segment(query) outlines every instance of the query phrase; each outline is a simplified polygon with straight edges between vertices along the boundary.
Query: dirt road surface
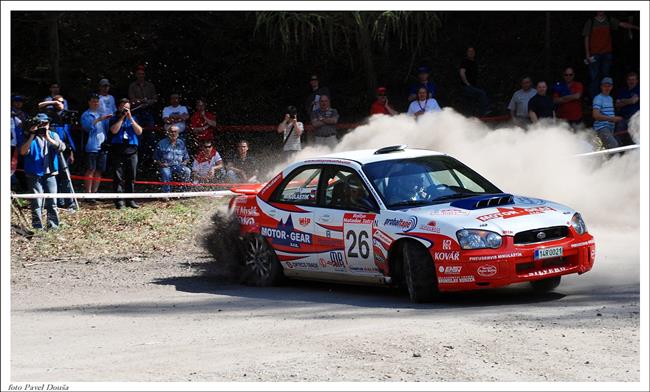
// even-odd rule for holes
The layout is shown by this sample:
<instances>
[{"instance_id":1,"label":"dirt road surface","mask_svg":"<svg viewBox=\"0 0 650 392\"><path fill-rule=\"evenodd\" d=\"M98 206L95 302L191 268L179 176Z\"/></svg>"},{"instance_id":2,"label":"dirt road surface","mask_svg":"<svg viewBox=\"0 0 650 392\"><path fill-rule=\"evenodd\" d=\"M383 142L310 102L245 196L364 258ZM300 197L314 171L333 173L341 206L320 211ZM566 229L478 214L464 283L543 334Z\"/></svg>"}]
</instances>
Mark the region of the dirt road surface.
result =
<instances>
[{"instance_id":1,"label":"dirt road surface","mask_svg":"<svg viewBox=\"0 0 650 392\"><path fill-rule=\"evenodd\" d=\"M157 258L93 259L28 265L12 264L11 381L449 381L639 381L639 249L622 245L615 235L599 234L597 268L584 276L568 276L554 293L534 296L526 285L449 296L434 304L411 304L407 296L395 290L297 281L282 287L260 288L242 286L225 279L219 271L209 267L210 256L198 247L192 253L162 254Z\"/></svg>"}]
</instances>

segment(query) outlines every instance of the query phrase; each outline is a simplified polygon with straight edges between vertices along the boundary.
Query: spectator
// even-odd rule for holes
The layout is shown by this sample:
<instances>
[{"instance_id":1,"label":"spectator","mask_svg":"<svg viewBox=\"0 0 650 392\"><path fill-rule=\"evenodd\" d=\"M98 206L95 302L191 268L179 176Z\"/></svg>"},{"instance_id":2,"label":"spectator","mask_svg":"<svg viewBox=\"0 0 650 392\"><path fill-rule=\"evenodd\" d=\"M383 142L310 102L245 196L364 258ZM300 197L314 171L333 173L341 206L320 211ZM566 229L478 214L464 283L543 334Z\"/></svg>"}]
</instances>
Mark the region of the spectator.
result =
<instances>
[{"instance_id":1,"label":"spectator","mask_svg":"<svg viewBox=\"0 0 650 392\"><path fill-rule=\"evenodd\" d=\"M386 95L386 87L379 87L377 90L377 99L372 105L370 111L370 115L377 114L396 115L399 113L391 107L388 102L388 99Z\"/></svg>"},{"instance_id":2,"label":"spectator","mask_svg":"<svg viewBox=\"0 0 650 392\"><path fill-rule=\"evenodd\" d=\"M12 185L18 185L20 189L27 191L32 188L29 185L24 173L24 156L18 153L18 149L22 144L24 140L23 126L28 115L22 109L24 101L24 97L19 95L13 95L11 98L11 128L15 137L15 142L16 150L14 150L15 164L15 172L12 178Z\"/></svg>"},{"instance_id":3,"label":"spectator","mask_svg":"<svg viewBox=\"0 0 650 392\"><path fill-rule=\"evenodd\" d=\"M327 95L321 95L319 102L319 108L311 114L311 124L314 129L315 141L315 145L327 146L331 148L335 147L337 143L336 128L339 117L338 111L330 106L330 97Z\"/></svg>"},{"instance_id":4,"label":"spectator","mask_svg":"<svg viewBox=\"0 0 650 392\"><path fill-rule=\"evenodd\" d=\"M309 82L311 91L309 96L307 100L305 109L308 116L311 116L311 113L319 109L319 105L320 97L324 95L330 96L329 88L325 87L320 87L319 79L317 75L313 74L310 78Z\"/></svg>"},{"instance_id":5,"label":"spectator","mask_svg":"<svg viewBox=\"0 0 650 392\"><path fill-rule=\"evenodd\" d=\"M466 53L466 58L462 61L459 69L459 73L461 80L464 94L474 100L478 100L480 109L480 115L483 116L490 114L489 103L486 92L482 89L478 87L478 68L475 57L476 57L476 52L474 47L468 47Z\"/></svg>"},{"instance_id":6,"label":"spectator","mask_svg":"<svg viewBox=\"0 0 650 392\"><path fill-rule=\"evenodd\" d=\"M216 117L213 113L206 111L206 105L204 99L197 99L195 106L195 111L190 118L189 126L192 133L192 139L194 139L197 146L200 146L205 141L214 141L214 135L216 124Z\"/></svg>"},{"instance_id":7,"label":"spectator","mask_svg":"<svg viewBox=\"0 0 650 392\"><path fill-rule=\"evenodd\" d=\"M212 143L210 140L206 140L201 143L200 148L194 158L192 165L192 181L200 183L208 183L223 179L226 173L224 167L222 158L215 148L212 147Z\"/></svg>"},{"instance_id":8,"label":"spectator","mask_svg":"<svg viewBox=\"0 0 650 392\"><path fill-rule=\"evenodd\" d=\"M622 120L616 123L616 135L617 140L621 146L625 145L634 144L628 132L628 126L630 118L637 112L640 110L639 97L640 93L638 73L634 72L629 72L626 77L626 87L619 89L618 98L615 105L618 110L619 114L622 118Z\"/></svg>"},{"instance_id":9,"label":"spectator","mask_svg":"<svg viewBox=\"0 0 650 392\"><path fill-rule=\"evenodd\" d=\"M593 98L598 94L599 88L599 81L610 74L610 69L612 62L612 31L622 27L628 29L634 29L639 30L638 26L626 22L622 22L615 18L611 18L603 11L598 11L595 16L586 21L581 34L584 38L585 62L589 67L590 76L591 78L590 93Z\"/></svg>"},{"instance_id":10,"label":"spectator","mask_svg":"<svg viewBox=\"0 0 650 392\"><path fill-rule=\"evenodd\" d=\"M30 127L26 141L20 146L20 154L25 157L25 173L33 193L57 193L57 187L56 176L58 172L58 152L65 150L65 145L59 138L57 134L49 130L49 117L43 113L39 113L36 117L38 122ZM55 198L47 198L43 203L43 199L32 199L31 203L32 215L32 226L36 229L43 229L42 210L44 203L47 213L47 229L57 229L59 225L59 219Z\"/></svg>"},{"instance_id":11,"label":"spectator","mask_svg":"<svg viewBox=\"0 0 650 392\"><path fill-rule=\"evenodd\" d=\"M436 100L432 98L427 98L428 94L428 90L424 87L420 87L417 93L417 99L412 102L409 106L408 110L408 114L416 116L420 116L428 112L437 112L442 111Z\"/></svg>"},{"instance_id":12,"label":"spectator","mask_svg":"<svg viewBox=\"0 0 650 392\"><path fill-rule=\"evenodd\" d=\"M582 123L582 111L581 100L583 92L583 84L574 80L575 74L573 68L566 67L563 74L564 82L557 82L554 88L553 95L553 101L557 106L557 117L567 121L570 125L574 129Z\"/></svg>"},{"instance_id":13,"label":"spectator","mask_svg":"<svg viewBox=\"0 0 650 392\"><path fill-rule=\"evenodd\" d=\"M60 85L57 83L52 83L49 87L50 95L44 98L43 101L50 101L54 100L54 96L61 95L60 90ZM63 109L68 109L68 104L67 100L63 100L64 105ZM48 109L52 109L51 105Z\"/></svg>"},{"instance_id":14,"label":"spectator","mask_svg":"<svg viewBox=\"0 0 650 392\"><path fill-rule=\"evenodd\" d=\"M192 173L187 165L189 162L189 155L183 140L179 138L180 130L177 125L171 125L167 132L168 136L160 141L155 149L154 160L159 166L160 178L162 182L170 182L174 176L183 182L188 182ZM162 185L162 191L168 194L171 190L171 185Z\"/></svg>"},{"instance_id":15,"label":"spectator","mask_svg":"<svg viewBox=\"0 0 650 392\"><path fill-rule=\"evenodd\" d=\"M27 113L23 111L23 107L25 98L20 95L13 95L11 99L11 116L17 119L17 124L24 122L27 118Z\"/></svg>"},{"instance_id":16,"label":"spectator","mask_svg":"<svg viewBox=\"0 0 650 392\"><path fill-rule=\"evenodd\" d=\"M603 146L607 149L615 148L619 146L617 141L613 134L615 127L615 123L620 122L623 118L615 115L614 105L612 97L610 96L613 85L613 80L609 77L605 77L601 82L601 93L593 98L593 106L592 115L594 120L593 127L594 130L602 142Z\"/></svg>"},{"instance_id":17,"label":"spectator","mask_svg":"<svg viewBox=\"0 0 650 392\"><path fill-rule=\"evenodd\" d=\"M129 99L134 108L138 107L138 117L144 127L152 127L154 124L154 117L152 107L157 101L157 96L154 84L149 81L145 80L145 69L144 65L139 65L136 69L135 74L136 80L129 85L128 93Z\"/></svg>"},{"instance_id":18,"label":"spectator","mask_svg":"<svg viewBox=\"0 0 650 392\"><path fill-rule=\"evenodd\" d=\"M284 158L288 160L293 154L301 150L301 136L304 130L304 126L302 122L298 121L297 116L297 108L294 106L289 106L286 111L283 121L277 126L277 132L283 134L283 146Z\"/></svg>"},{"instance_id":19,"label":"spectator","mask_svg":"<svg viewBox=\"0 0 650 392\"><path fill-rule=\"evenodd\" d=\"M106 170L107 154L107 149L103 146L107 138L106 131L103 126L104 122L113 116L110 114L100 115L99 110L99 95L93 93L88 100L89 108L81 115L81 125L83 129L88 135L88 139L85 146L86 156L86 169L84 176L90 178L100 178L102 174ZM100 183L99 179L87 179L84 183L86 193L97 193ZM95 203L96 199L85 199L90 203Z\"/></svg>"},{"instance_id":20,"label":"spectator","mask_svg":"<svg viewBox=\"0 0 650 392\"><path fill-rule=\"evenodd\" d=\"M526 76L521 79L521 88L514 93L508 105L511 117L515 125L522 126L522 127L530 124L530 118L528 112L528 104L530 99L537 94L536 90L532 88L532 79L528 76Z\"/></svg>"},{"instance_id":21,"label":"spectator","mask_svg":"<svg viewBox=\"0 0 650 392\"><path fill-rule=\"evenodd\" d=\"M235 156L227 166L227 175L232 181L247 182L255 181L258 169L256 162L248 152L249 150L249 143L245 140L240 140L237 145L237 151Z\"/></svg>"},{"instance_id":22,"label":"spectator","mask_svg":"<svg viewBox=\"0 0 650 392\"><path fill-rule=\"evenodd\" d=\"M409 90L409 94L408 101L410 102L415 100L418 96L418 90L423 87L427 90L428 94L427 98L435 98L436 92L436 86L429 79L431 70L428 66L422 66L417 69L418 75L418 83L412 84Z\"/></svg>"},{"instance_id":23,"label":"spectator","mask_svg":"<svg viewBox=\"0 0 650 392\"><path fill-rule=\"evenodd\" d=\"M170 95L170 105L164 108L162 114L164 125L164 129L167 131L173 125L177 126L179 130L179 137L184 139L184 133L186 126L185 122L189 117L189 113L186 107L180 104L180 98L179 94L175 93Z\"/></svg>"},{"instance_id":24,"label":"spectator","mask_svg":"<svg viewBox=\"0 0 650 392\"><path fill-rule=\"evenodd\" d=\"M536 123L543 118L549 118L553 119L555 116L553 100L547 95L547 85L545 81L538 81L536 88L537 94L531 98L528 104L529 116L532 123Z\"/></svg>"},{"instance_id":25,"label":"spectator","mask_svg":"<svg viewBox=\"0 0 650 392\"><path fill-rule=\"evenodd\" d=\"M57 179L57 185L60 193L73 193L73 191L70 180L66 171L67 168L74 163L75 159L76 146L70 133L71 125L64 120L65 100L61 95L55 95L51 101L43 101L38 104L39 109L46 109L51 120L50 129L57 133L61 141L65 143L66 147L63 157L66 160L59 162L61 166ZM78 209L74 199L68 198L57 198L58 208L67 209L72 212Z\"/></svg>"},{"instance_id":26,"label":"spectator","mask_svg":"<svg viewBox=\"0 0 650 392\"><path fill-rule=\"evenodd\" d=\"M110 87L111 87L110 83L108 79L101 79L99 82L99 107L98 111L101 116L109 115L113 116L116 110L117 110L115 100L113 96L109 94ZM104 129L108 130L110 125L109 124L109 120L105 120L103 125Z\"/></svg>"},{"instance_id":27,"label":"spectator","mask_svg":"<svg viewBox=\"0 0 650 392\"><path fill-rule=\"evenodd\" d=\"M113 189L115 193L121 193L125 191L133 194L138 162L138 136L142 134L142 128L137 122L136 116L132 115L130 109L130 102L126 97L119 101L118 109L115 113L109 120L109 134L111 146L110 154L111 158L111 165L114 171L113 180ZM140 208L131 198L125 202L128 207L135 208ZM116 198L115 203L117 210L124 207L124 201Z\"/></svg>"}]
</instances>

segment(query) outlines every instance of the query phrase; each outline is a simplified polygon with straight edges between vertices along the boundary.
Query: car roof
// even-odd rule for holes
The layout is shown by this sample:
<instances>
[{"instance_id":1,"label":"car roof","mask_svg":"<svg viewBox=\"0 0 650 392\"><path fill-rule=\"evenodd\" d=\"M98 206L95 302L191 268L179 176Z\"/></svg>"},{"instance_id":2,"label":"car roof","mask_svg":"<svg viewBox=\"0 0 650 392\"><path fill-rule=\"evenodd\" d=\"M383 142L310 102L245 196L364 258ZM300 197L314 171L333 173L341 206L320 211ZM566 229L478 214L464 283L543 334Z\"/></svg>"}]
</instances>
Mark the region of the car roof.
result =
<instances>
[{"instance_id":1,"label":"car roof","mask_svg":"<svg viewBox=\"0 0 650 392\"><path fill-rule=\"evenodd\" d=\"M368 163L398 159L412 158L435 155L447 155L436 151L421 149L413 149L405 148L383 153L374 154L378 151L378 149L356 150L352 151L338 152L322 156L307 159L304 161L312 161L322 159L324 160L337 159L347 160L357 162L363 165Z\"/></svg>"}]
</instances>

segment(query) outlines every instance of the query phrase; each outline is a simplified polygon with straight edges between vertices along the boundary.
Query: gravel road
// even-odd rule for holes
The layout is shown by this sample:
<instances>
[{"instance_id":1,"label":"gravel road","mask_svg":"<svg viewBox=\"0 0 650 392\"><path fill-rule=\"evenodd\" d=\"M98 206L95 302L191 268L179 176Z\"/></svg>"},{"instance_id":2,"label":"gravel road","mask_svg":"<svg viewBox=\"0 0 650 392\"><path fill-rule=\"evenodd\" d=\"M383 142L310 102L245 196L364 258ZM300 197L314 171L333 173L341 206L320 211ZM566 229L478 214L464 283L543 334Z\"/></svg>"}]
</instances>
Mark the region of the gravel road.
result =
<instances>
[{"instance_id":1,"label":"gravel road","mask_svg":"<svg viewBox=\"0 0 650 392\"><path fill-rule=\"evenodd\" d=\"M594 271L582 276L568 276L554 293L533 296L527 285L447 296L437 304L411 305L407 296L394 290L296 281L283 287L257 288L237 285L211 266L209 255L199 248L179 255L163 255L155 259L98 259L28 265L12 264L11 359L11 381L436 381L639 381L639 248L619 240L631 234L596 233L599 253Z\"/></svg>"}]
</instances>

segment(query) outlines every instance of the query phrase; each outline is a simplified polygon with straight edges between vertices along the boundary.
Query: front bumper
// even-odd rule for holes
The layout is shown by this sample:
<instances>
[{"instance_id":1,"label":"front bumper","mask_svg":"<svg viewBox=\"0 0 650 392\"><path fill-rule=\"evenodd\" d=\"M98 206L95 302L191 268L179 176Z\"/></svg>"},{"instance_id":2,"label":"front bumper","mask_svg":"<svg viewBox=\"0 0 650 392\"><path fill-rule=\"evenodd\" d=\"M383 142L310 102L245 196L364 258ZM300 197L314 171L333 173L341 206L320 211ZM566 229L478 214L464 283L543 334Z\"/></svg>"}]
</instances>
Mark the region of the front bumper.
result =
<instances>
[{"instance_id":1,"label":"front bumper","mask_svg":"<svg viewBox=\"0 0 650 392\"><path fill-rule=\"evenodd\" d=\"M595 258L595 244L592 236L587 233L579 235L572 230L572 235L565 238L536 244L514 245L512 236L504 236L504 243L500 249L464 250L459 253L458 260L442 260L434 254L438 283L438 290L443 291L461 291L500 287L515 283L526 282L575 273L581 274L588 271L592 268ZM561 246L563 250L562 257L550 258L535 260L534 255L536 249L548 248Z\"/></svg>"}]
</instances>

